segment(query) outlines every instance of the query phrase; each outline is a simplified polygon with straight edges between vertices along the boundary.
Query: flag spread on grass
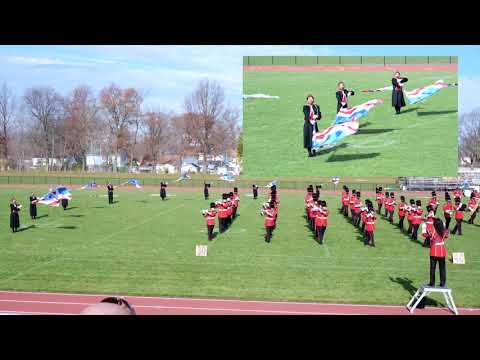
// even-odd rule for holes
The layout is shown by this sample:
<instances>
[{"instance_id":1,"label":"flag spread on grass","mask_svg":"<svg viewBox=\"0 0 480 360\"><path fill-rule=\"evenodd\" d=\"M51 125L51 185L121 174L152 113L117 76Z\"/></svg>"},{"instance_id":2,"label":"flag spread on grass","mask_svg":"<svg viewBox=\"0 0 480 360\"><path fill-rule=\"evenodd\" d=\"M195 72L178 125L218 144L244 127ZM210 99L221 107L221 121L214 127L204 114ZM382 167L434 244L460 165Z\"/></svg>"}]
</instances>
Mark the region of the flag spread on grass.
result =
<instances>
[{"instance_id":1,"label":"flag spread on grass","mask_svg":"<svg viewBox=\"0 0 480 360\"><path fill-rule=\"evenodd\" d=\"M314 134L312 141L312 148L317 149L328 147L332 146L346 137L353 134L357 133L359 128L359 124L358 120L354 119L353 121L346 122L339 124L333 124L329 127L320 132Z\"/></svg>"},{"instance_id":2,"label":"flag spread on grass","mask_svg":"<svg viewBox=\"0 0 480 360\"><path fill-rule=\"evenodd\" d=\"M234 176L230 173L227 173L220 177L220 180L231 182L234 182L235 180Z\"/></svg>"},{"instance_id":3,"label":"flag spread on grass","mask_svg":"<svg viewBox=\"0 0 480 360\"><path fill-rule=\"evenodd\" d=\"M122 184L122 185L126 184L130 184L135 186L137 189L141 189L143 187L140 184L139 180L135 179L129 179L128 181Z\"/></svg>"},{"instance_id":4,"label":"flag spread on grass","mask_svg":"<svg viewBox=\"0 0 480 360\"><path fill-rule=\"evenodd\" d=\"M89 189L97 188L97 184L94 182L90 182L92 183L89 183L81 187L82 190Z\"/></svg>"},{"instance_id":5,"label":"flag spread on grass","mask_svg":"<svg viewBox=\"0 0 480 360\"><path fill-rule=\"evenodd\" d=\"M423 87L419 88L409 91L405 91L405 94L408 100L411 105L422 101L438 92L442 89L453 86L457 86L457 83L451 84L447 84L442 80L438 80L433 84Z\"/></svg>"},{"instance_id":6,"label":"flag spread on grass","mask_svg":"<svg viewBox=\"0 0 480 360\"><path fill-rule=\"evenodd\" d=\"M38 203L41 204L47 205L52 207L57 206L59 206L60 202L60 198L59 200L56 192L52 191L39 198Z\"/></svg>"},{"instance_id":7,"label":"flag spread on grass","mask_svg":"<svg viewBox=\"0 0 480 360\"><path fill-rule=\"evenodd\" d=\"M67 188L63 186L60 186L50 191L45 195L39 198L38 203L46 205L53 207L54 206L59 206L62 199L72 200L72 196L68 188Z\"/></svg>"},{"instance_id":8,"label":"flag spread on grass","mask_svg":"<svg viewBox=\"0 0 480 360\"><path fill-rule=\"evenodd\" d=\"M264 99L279 99L279 96L274 96L263 94L252 94L250 95L242 95L243 99L257 98Z\"/></svg>"},{"instance_id":9,"label":"flag spread on grass","mask_svg":"<svg viewBox=\"0 0 480 360\"><path fill-rule=\"evenodd\" d=\"M56 191L58 199L63 200L61 199L71 200L72 198L71 194L69 189L63 186L60 186L56 188Z\"/></svg>"},{"instance_id":10,"label":"flag spread on grass","mask_svg":"<svg viewBox=\"0 0 480 360\"><path fill-rule=\"evenodd\" d=\"M382 99L374 99L350 108L344 109L340 109L335 119L334 124L340 124L352 121L355 119L357 120L364 116L366 116L371 109L377 105L382 103L385 101Z\"/></svg>"}]
</instances>

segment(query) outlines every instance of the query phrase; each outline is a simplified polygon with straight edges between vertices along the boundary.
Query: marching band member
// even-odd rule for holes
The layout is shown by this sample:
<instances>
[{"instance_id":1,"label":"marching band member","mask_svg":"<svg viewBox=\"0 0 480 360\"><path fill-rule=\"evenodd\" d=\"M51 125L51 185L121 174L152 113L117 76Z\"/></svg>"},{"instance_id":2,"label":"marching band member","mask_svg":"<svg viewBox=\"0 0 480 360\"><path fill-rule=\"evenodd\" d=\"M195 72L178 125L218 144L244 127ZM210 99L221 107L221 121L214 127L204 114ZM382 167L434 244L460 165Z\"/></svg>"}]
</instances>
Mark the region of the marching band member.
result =
<instances>
[{"instance_id":1,"label":"marching band member","mask_svg":"<svg viewBox=\"0 0 480 360\"><path fill-rule=\"evenodd\" d=\"M414 215L416 211L415 199L410 199L409 203L410 203L408 207L407 208L407 220L409 224L409 226L407 230L407 234L411 235L413 231L413 225Z\"/></svg>"},{"instance_id":2,"label":"marching band member","mask_svg":"<svg viewBox=\"0 0 480 360\"><path fill-rule=\"evenodd\" d=\"M325 232L328 225L328 220L329 210L328 210L326 201L322 201L317 202L319 203L319 209L316 215L315 223L316 231L315 229L316 237L317 239L320 244L323 244Z\"/></svg>"},{"instance_id":3,"label":"marching band member","mask_svg":"<svg viewBox=\"0 0 480 360\"><path fill-rule=\"evenodd\" d=\"M318 130L317 120L320 120L322 115L321 114L320 107L314 103L314 99L313 95L307 95L307 103L303 106L304 120L304 127L303 131L304 141L304 148L306 148L308 152L308 156L311 157L315 156L315 149L312 153L312 140L313 136Z\"/></svg>"},{"instance_id":4,"label":"marching band member","mask_svg":"<svg viewBox=\"0 0 480 360\"><path fill-rule=\"evenodd\" d=\"M264 224L266 231L265 238L265 242L270 243L271 241L272 236L273 228L275 224L275 219L274 204L270 203L268 203L264 205L264 207L261 212L261 215L265 217L265 221Z\"/></svg>"},{"instance_id":5,"label":"marching band member","mask_svg":"<svg viewBox=\"0 0 480 360\"><path fill-rule=\"evenodd\" d=\"M233 218L236 218L237 211L239 206L239 203L240 199L238 193L238 188L236 187L234 188L233 197Z\"/></svg>"},{"instance_id":6,"label":"marching band member","mask_svg":"<svg viewBox=\"0 0 480 360\"><path fill-rule=\"evenodd\" d=\"M368 211L368 212L365 217L365 229L364 246L369 245L373 247L375 247L374 238L375 222L376 218L374 209L372 204L368 204L370 205Z\"/></svg>"},{"instance_id":7,"label":"marching band member","mask_svg":"<svg viewBox=\"0 0 480 360\"><path fill-rule=\"evenodd\" d=\"M455 218L456 222L455 226L451 232L451 234L456 234L458 230L458 235L462 235L462 233L461 228L464 215L464 212L466 208L466 205L461 203L461 199L458 197L456 198L455 199L455 205L454 210L455 208Z\"/></svg>"},{"instance_id":8,"label":"marching band member","mask_svg":"<svg viewBox=\"0 0 480 360\"><path fill-rule=\"evenodd\" d=\"M218 208L218 212L219 228L219 232L222 233L226 231L227 229L228 208L225 200L217 202L216 207Z\"/></svg>"},{"instance_id":9,"label":"marching band member","mask_svg":"<svg viewBox=\"0 0 480 360\"><path fill-rule=\"evenodd\" d=\"M385 192L385 195L383 199L383 204L385 211L384 216L387 217L388 215L388 205L390 201L390 198L389 200L390 193L389 192Z\"/></svg>"},{"instance_id":10,"label":"marching band member","mask_svg":"<svg viewBox=\"0 0 480 360\"><path fill-rule=\"evenodd\" d=\"M439 263L440 279L440 287L444 287L446 284L446 271L445 260L447 253L445 245L445 240L449 237L448 230L444 226L442 221L437 218L434 219L430 247L430 279L429 286L435 286L435 278L436 266L437 262Z\"/></svg>"},{"instance_id":11,"label":"marching band member","mask_svg":"<svg viewBox=\"0 0 480 360\"><path fill-rule=\"evenodd\" d=\"M458 198L462 199L463 193L463 191L458 187L453 191L454 199Z\"/></svg>"},{"instance_id":12,"label":"marching band member","mask_svg":"<svg viewBox=\"0 0 480 360\"><path fill-rule=\"evenodd\" d=\"M388 219L390 223L393 223L393 219L396 202L395 200L395 196L393 192L392 193L391 191L390 196L388 203L388 209L389 217Z\"/></svg>"},{"instance_id":13,"label":"marching band member","mask_svg":"<svg viewBox=\"0 0 480 360\"><path fill-rule=\"evenodd\" d=\"M418 229L422 222L422 218L423 210L421 206L421 202L420 200L416 200L415 205L416 203L416 207L413 216L413 220L412 222L413 226L412 233L412 237L410 237L414 240L418 240Z\"/></svg>"},{"instance_id":14,"label":"marching band member","mask_svg":"<svg viewBox=\"0 0 480 360\"><path fill-rule=\"evenodd\" d=\"M37 206L38 200L34 193L32 192L29 199L30 206L29 211L30 215L32 220L36 219L37 215Z\"/></svg>"},{"instance_id":15,"label":"marching band member","mask_svg":"<svg viewBox=\"0 0 480 360\"><path fill-rule=\"evenodd\" d=\"M467 208L471 215L469 220L468 221L469 224L473 224L477 213L479 209L479 201L476 196L475 192L471 192L471 197L468 203Z\"/></svg>"},{"instance_id":16,"label":"marching band member","mask_svg":"<svg viewBox=\"0 0 480 360\"><path fill-rule=\"evenodd\" d=\"M337 90L336 94L337 102L337 113L343 108L348 108L347 98L350 96L354 96L355 95L354 91L352 91L345 89L345 85L342 81L337 84Z\"/></svg>"},{"instance_id":17,"label":"marching band member","mask_svg":"<svg viewBox=\"0 0 480 360\"><path fill-rule=\"evenodd\" d=\"M18 204L15 198L11 198L10 209L10 226L12 230L12 232L17 232L20 225L19 213L18 213L21 209L22 205Z\"/></svg>"},{"instance_id":18,"label":"marching band member","mask_svg":"<svg viewBox=\"0 0 480 360\"><path fill-rule=\"evenodd\" d=\"M400 114L401 108L405 106L407 106L406 105L403 92L403 88L404 84L408 81L408 78L402 78L400 74L400 72L396 71L392 80L392 84L393 88L392 95L392 106L395 108L396 114Z\"/></svg>"},{"instance_id":19,"label":"marching band member","mask_svg":"<svg viewBox=\"0 0 480 360\"><path fill-rule=\"evenodd\" d=\"M342 211L341 209L342 214L346 217L348 217L348 213L349 197L349 191L348 187L344 186L344 190L342 193L342 197L341 201L342 205Z\"/></svg>"},{"instance_id":20,"label":"marching band member","mask_svg":"<svg viewBox=\"0 0 480 360\"><path fill-rule=\"evenodd\" d=\"M436 214L439 203L437 199L436 192L434 191L432 191L431 195L432 195L431 199L429 201L428 205L432 206L435 216Z\"/></svg>"},{"instance_id":21,"label":"marching band member","mask_svg":"<svg viewBox=\"0 0 480 360\"><path fill-rule=\"evenodd\" d=\"M376 200L378 208L378 212L379 216L381 214L381 210L383 203L384 200L383 189L382 187L378 187L377 189L376 187Z\"/></svg>"},{"instance_id":22,"label":"marching band member","mask_svg":"<svg viewBox=\"0 0 480 360\"><path fill-rule=\"evenodd\" d=\"M365 206L361 208L360 213L361 221L362 225L361 227L361 231L365 239L365 230L366 220L366 216L368 213L368 209L370 205L374 206L368 198L365 202Z\"/></svg>"},{"instance_id":23,"label":"marching band member","mask_svg":"<svg viewBox=\"0 0 480 360\"><path fill-rule=\"evenodd\" d=\"M405 201L405 198L402 194L400 197L400 202L398 205L398 211L399 221L398 226L402 231L403 233L404 229L404 221L406 213L407 205Z\"/></svg>"},{"instance_id":24,"label":"marching band member","mask_svg":"<svg viewBox=\"0 0 480 360\"><path fill-rule=\"evenodd\" d=\"M361 196L360 192L356 192L356 197L354 203L354 225L355 227L359 227L360 225L360 219L361 221L360 213L362 206L362 201L360 200L360 196Z\"/></svg>"},{"instance_id":25,"label":"marching band member","mask_svg":"<svg viewBox=\"0 0 480 360\"><path fill-rule=\"evenodd\" d=\"M443 205L443 209L445 221L445 227L448 231L452 215L454 212L454 205L452 204L450 195L449 195L447 191L445 194L445 202Z\"/></svg>"},{"instance_id":26,"label":"marching band member","mask_svg":"<svg viewBox=\"0 0 480 360\"><path fill-rule=\"evenodd\" d=\"M215 219L217 214L216 207L215 203L211 202L213 203L210 203L210 208L209 210L205 210L203 211L203 215L206 220L207 229L208 239L210 242L213 238L213 232L215 224Z\"/></svg>"},{"instance_id":27,"label":"marching band member","mask_svg":"<svg viewBox=\"0 0 480 360\"><path fill-rule=\"evenodd\" d=\"M355 214L354 210L355 206L356 194L356 190L354 189L353 189L349 199L349 205L352 221L353 223L355 220L354 216Z\"/></svg>"},{"instance_id":28,"label":"marching band member","mask_svg":"<svg viewBox=\"0 0 480 360\"><path fill-rule=\"evenodd\" d=\"M426 210L427 208L426 227L426 231L424 236L425 238L423 246L425 247L429 247L430 245L431 236L433 228L435 214L434 213L434 209L431 205L427 205Z\"/></svg>"}]
</instances>

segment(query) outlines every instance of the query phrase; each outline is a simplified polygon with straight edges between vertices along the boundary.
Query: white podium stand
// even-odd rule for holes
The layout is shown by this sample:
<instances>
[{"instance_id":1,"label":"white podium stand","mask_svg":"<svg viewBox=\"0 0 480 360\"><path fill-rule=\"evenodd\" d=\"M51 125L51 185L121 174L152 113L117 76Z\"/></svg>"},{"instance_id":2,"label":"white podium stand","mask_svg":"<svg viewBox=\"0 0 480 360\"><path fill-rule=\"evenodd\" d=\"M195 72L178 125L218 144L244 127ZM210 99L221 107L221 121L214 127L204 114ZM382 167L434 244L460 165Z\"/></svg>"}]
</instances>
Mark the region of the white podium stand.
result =
<instances>
[{"instance_id":1,"label":"white podium stand","mask_svg":"<svg viewBox=\"0 0 480 360\"><path fill-rule=\"evenodd\" d=\"M422 285L413 296L407 305L407 309L412 313L423 298L431 293L442 293L444 297L446 303L448 307L454 314L458 315L458 311L455 305L453 300L452 291L450 288L438 287L431 287L427 285Z\"/></svg>"}]
</instances>

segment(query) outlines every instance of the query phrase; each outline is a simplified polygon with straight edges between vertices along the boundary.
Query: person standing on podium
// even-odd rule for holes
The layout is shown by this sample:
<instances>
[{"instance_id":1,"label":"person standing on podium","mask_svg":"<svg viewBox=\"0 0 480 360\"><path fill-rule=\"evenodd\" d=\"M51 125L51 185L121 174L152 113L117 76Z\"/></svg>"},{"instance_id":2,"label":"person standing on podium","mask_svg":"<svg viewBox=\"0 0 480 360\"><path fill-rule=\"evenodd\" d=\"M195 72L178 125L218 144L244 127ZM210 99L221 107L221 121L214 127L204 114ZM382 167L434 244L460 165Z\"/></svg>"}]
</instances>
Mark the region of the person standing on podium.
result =
<instances>
[{"instance_id":1,"label":"person standing on podium","mask_svg":"<svg viewBox=\"0 0 480 360\"><path fill-rule=\"evenodd\" d=\"M449 231L445 227L442 220L435 218L433 223L433 227L430 242L430 281L428 286L435 287L435 280L436 264L439 263L440 279L440 287L445 287L446 283L446 267L445 260L447 253L445 245L445 241L449 235Z\"/></svg>"}]
</instances>

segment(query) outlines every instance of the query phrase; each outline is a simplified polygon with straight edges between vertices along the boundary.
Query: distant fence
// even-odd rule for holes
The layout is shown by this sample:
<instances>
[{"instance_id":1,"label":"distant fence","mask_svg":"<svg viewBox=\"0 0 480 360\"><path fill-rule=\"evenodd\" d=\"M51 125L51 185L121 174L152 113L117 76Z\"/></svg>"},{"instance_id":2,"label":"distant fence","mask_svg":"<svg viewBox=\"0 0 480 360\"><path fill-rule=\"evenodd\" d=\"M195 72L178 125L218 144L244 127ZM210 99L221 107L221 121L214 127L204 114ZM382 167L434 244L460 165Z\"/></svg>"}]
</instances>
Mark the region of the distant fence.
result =
<instances>
[{"instance_id":1,"label":"distant fence","mask_svg":"<svg viewBox=\"0 0 480 360\"><path fill-rule=\"evenodd\" d=\"M7 176L0 176L0 184L9 184L14 185L18 184L37 185L52 185L57 184L81 186L93 181L100 185L106 185L109 181L114 185L119 185L127 181L129 178L115 177L107 177L103 176L99 177L91 176L92 177L80 176L44 176L36 175L32 176L11 175ZM260 187L266 183L265 181L256 181L251 179L245 180L237 180L234 182L229 182L218 180L191 179L184 181L175 182L170 179L164 179L160 177L150 178L137 178L143 186L147 185L160 186L160 181L167 180L170 186L181 187L203 187L204 182L210 183L213 188L231 188L235 187L244 188L251 188L252 184L256 183ZM398 184L392 183L369 182L347 183L341 183L337 185L329 182L327 183L322 183L322 190L336 190L341 189L343 185L347 185L351 189L355 189L361 191L375 191L376 186L381 186L393 190L399 189ZM278 189L304 189L311 184L315 185L320 184L313 181L298 181L300 180L293 181L277 181Z\"/></svg>"},{"instance_id":2,"label":"distant fence","mask_svg":"<svg viewBox=\"0 0 480 360\"><path fill-rule=\"evenodd\" d=\"M304 65L308 66L313 65L382 65L425 64L458 64L458 56L243 56L243 65L300 65Z\"/></svg>"}]
</instances>

